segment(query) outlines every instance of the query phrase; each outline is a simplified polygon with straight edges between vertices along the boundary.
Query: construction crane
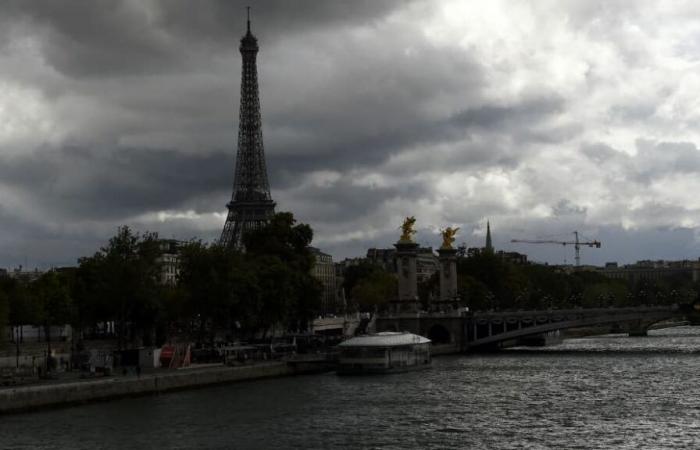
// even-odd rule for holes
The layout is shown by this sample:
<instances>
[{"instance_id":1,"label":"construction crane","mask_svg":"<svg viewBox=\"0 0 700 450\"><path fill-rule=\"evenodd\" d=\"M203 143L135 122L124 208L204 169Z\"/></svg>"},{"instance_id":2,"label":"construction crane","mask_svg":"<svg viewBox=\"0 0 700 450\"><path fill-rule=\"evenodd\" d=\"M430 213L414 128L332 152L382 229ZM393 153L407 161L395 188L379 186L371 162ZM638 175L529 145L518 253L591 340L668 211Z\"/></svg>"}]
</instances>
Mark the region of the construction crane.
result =
<instances>
[{"instance_id":1,"label":"construction crane","mask_svg":"<svg viewBox=\"0 0 700 450\"><path fill-rule=\"evenodd\" d=\"M559 244L564 246L569 245L573 245L575 249L575 257L576 267L580 266L580 247L583 246L599 248L601 247L601 242L596 240L590 241L580 241L578 231L574 231L575 241L540 240L526 240L512 239L511 242L514 243L546 244Z\"/></svg>"}]
</instances>

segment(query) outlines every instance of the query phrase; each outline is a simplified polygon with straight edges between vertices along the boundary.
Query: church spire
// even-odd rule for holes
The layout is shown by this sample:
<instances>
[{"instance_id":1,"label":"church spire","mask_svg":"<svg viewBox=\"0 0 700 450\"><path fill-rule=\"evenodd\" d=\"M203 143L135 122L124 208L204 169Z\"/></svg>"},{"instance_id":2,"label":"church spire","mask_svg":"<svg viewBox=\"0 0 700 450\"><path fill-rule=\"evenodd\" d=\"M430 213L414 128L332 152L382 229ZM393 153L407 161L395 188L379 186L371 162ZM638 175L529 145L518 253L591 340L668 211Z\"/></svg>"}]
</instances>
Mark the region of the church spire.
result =
<instances>
[{"instance_id":1,"label":"church spire","mask_svg":"<svg viewBox=\"0 0 700 450\"><path fill-rule=\"evenodd\" d=\"M486 252L493 253L494 249L492 244L492 240L489 221L487 219L487 232L486 237L485 248L484 248Z\"/></svg>"}]
</instances>

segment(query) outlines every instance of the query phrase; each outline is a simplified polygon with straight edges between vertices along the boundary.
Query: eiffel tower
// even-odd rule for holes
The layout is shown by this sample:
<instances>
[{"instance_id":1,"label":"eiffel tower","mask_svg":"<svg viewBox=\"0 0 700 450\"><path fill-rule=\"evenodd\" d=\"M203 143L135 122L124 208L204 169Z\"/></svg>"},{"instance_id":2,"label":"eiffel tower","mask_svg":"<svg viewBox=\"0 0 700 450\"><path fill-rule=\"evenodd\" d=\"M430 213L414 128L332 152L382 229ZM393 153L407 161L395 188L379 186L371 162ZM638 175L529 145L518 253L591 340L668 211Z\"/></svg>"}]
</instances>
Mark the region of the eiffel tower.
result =
<instances>
[{"instance_id":1,"label":"eiffel tower","mask_svg":"<svg viewBox=\"0 0 700 450\"><path fill-rule=\"evenodd\" d=\"M259 48L255 37L250 31L250 16L248 7L247 34L241 39L240 50L242 57L242 70L238 143L232 198L227 205L228 214L219 243L226 247L242 249L242 236L249 231L259 228L267 222L274 213L275 204L271 197L267 174L262 135L258 83L257 77L256 58Z\"/></svg>"}]
</instances>

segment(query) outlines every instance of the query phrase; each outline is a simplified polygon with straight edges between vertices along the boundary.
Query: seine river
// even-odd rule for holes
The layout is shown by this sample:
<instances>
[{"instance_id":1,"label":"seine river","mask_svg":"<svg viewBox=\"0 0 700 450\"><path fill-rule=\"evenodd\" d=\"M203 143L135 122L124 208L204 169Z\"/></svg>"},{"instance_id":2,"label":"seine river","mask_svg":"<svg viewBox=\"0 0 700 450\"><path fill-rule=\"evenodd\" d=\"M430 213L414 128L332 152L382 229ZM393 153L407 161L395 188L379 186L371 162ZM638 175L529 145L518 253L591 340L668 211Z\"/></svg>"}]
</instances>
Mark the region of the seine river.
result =
<instances>
[{"instance_id":1,"label":"seine river","mask_svg":"<svg viewBox=\"0 0 700 450\"><path fill-rule=\"evenodd\" d=\"M13 416L0 416L0 448L32 449L63 448L69 449L196 448L242 449L303 448L422 448L618 448L700 448L700 328L681 327L656 331L644 339L617 335L569 340L560 345L537 351L518 349L499 354L437 358L431 370L398 375L363 377L341 377L331 374L240 383L218 387Z\"/></svg>"}]
</instances>

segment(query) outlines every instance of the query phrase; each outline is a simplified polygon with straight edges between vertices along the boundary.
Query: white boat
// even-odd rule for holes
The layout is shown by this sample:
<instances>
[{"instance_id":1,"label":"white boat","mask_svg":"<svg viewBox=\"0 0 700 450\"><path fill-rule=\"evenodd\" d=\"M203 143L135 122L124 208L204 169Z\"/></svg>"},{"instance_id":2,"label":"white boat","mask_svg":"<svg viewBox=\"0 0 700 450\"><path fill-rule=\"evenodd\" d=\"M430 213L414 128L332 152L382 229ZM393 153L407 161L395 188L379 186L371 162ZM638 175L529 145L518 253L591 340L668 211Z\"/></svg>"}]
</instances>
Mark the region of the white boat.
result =
<instances>
[{"instance_id":1,"label":"white boat","mask_svg":"<svg viewBox=\"0 0 700 450\"><path fill-rule=\"evenodd\" d=\"M427 368L431 366L430 340L424 337L407 332L383 332L375 334L354 337L337 345L340 351L339 358L338 374L353 374L394 373Z\"/></svg>"}]
</instances>

